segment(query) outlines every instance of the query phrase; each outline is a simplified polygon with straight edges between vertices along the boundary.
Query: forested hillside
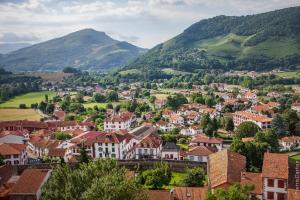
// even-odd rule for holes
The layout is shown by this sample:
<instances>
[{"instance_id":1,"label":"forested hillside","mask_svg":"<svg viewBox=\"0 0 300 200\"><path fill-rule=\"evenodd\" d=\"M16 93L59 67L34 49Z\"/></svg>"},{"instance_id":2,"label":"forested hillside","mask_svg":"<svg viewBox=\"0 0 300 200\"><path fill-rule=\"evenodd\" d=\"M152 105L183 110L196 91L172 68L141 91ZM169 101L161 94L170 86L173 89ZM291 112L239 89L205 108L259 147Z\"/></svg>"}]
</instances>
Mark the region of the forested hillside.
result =
<instances>
[{"instance_id":1,"label":"forested hillside","mask_svg":"<svg viewBox=\"0 0 300 200\"><path fill-rule=\"evenodd\" d=\"M158 45L149 51L144 55L139 57L128 65L125 69L156 68L170 68L183 71L194 71L195 69L210 68L214 68L248 70L267 70L277 68L292 68L300 64L300 6L254 15L236 17L232 16L219 16L209 19L202 20L194 24L188 28L182 33L166 42Z\"/></svg>"}]
</instances>

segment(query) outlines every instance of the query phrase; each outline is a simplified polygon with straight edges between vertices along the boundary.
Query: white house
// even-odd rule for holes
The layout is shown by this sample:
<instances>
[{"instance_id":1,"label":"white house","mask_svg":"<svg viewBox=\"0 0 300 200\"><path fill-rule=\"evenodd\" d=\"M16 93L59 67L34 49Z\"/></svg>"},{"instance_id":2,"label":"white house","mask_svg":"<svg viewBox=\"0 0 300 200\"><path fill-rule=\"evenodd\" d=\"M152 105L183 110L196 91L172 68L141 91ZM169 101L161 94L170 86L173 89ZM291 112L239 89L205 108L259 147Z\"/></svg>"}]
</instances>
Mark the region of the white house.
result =
<instances>
[{"instance_id":1,"label":"white house","mask_svg":"<svg viewBox=\"0 0 300 200\"><path fill-rule=\"evenodd\" d=\"M284 150L299 149L300 147L300 136L286 136L288 137L284 137L279 140L279 142L282 148L282 150Z\"/></svg>"},{"instance_id":2,"label":"white house","mask_svg":"<svg viewBox=\"0 0 300 200\"><path fill-rule=\"evenodd\" d=\"M1 154L4 158L4 163L14 165L22 165L27 164L27 159L26 145L22 144L11 144L3 143L1 144L0 145L0 156Z\"/></svg>"},{"instance_id":3,"label":"white house","mask_svg":"<svg viewBox=\"0 0 300 200\"><path fill-rule=\"evenodd\" d=\"M264 156L263 166L262 170L263 186L263 199L285 200L287 200L288 178L289 174L288 170L289 168L288 159L288 155L286 154L270 153L265 153Z\"/></svg>"},{"instance_id":4,"label":"white house","mask_svg":"<svg viewBox=\"0 0 300 200\"><path fill-rule=\"evenodd\" d=\"M129 130L131 125L135 120L136 122L136 117L133 113L129 112L123 112L118 115L114 115L110 118L106 119L104 122L104 130L107 131L112 131L125 130Z\"/></svg>"},{"instance_id":5,"label":"white house","mask_svg":"<svg viewBox=\"0 0 300 200\"><path fill-rule=\"evenodd\" d=\"M163 147L161 153L161 158L167 160L179 160L183 159L180 155L180 150L179 145L178 147L175 143L167 142Z\"/></svg>"},{"instance_id":6,"label":"white house","mask_svg":"<svg viewBox=\"0 0 300 200\"><path fill-rule=\"evenodd\" d=\"M194 135L190 143L191 146L198 146L213 147L220 151L223 149L223 139L214 137L209 137L204 134L198 134Z\"/></svg>"},{"instance_id":7,"label":"white house","mask_svg":"<svg viewBox=\"0 0 300 200\"><path fill-rule=\"evenodd\" d=\"M208 156L216 151L212 150L214 149L204 146L192 146L194 147L190 147L188 151L186 153L186 159L190 161L205 162L209 161L208 160Z\"/></svg>"},{"instance_id":8,"label":"white house","mask_svg":"<svg viewBox=\"0 0 300 200\"><path fill-rule=\"evenodd\" d=\"M161 139L158 135L154 133L150 133L150 134L146 136L138 143L134 146L134 155L135 159L148 158L156 159L161 157L162 144L162 140Z\"/></svg>"},{"instance_id":9,"label":"white house","mask_svg":"<svg viewBox=\"0 0 300 200\"><path fill-rule=\"evenodd\" d=\"M176 126L172 123L170 123L165 121L159 120L161 121L156 122L156 126L161 130L167 132L165 131L170 131L176 128Z\"/></svg>"}]
</instances>

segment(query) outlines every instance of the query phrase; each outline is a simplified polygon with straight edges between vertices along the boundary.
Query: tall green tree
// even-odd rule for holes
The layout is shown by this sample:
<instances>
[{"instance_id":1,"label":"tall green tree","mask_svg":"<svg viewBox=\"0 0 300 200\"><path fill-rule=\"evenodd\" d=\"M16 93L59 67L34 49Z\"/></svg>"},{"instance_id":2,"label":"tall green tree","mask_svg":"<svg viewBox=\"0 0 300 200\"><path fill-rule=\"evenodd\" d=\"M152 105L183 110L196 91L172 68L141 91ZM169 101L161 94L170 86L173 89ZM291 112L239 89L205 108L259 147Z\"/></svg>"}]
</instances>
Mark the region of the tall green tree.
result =
<instances>
[{"instance_id":1,"label":"tall green tree","mask_svg":"<svg viewBox=\"0 0 300 200\"><path fill-rule=\"evenodd\" d=\"M271 124L272 128L278 136L284 136L286 132L285 130L285 126L284 121L280 114L277 114L273 117L272 122Z\"/></svg>"},{"instance_id":2,"label":"tall green tree","mask_svg":"<svg viewBox=\"0 0 300 200\"><path fill-rule=\"evenodd\" d=\"M299 118L296 111L291 109L288 109L284 111L282 115L285 125L288 131L289 131L293 134L295 133L296 125L299 121Z\"/></svg>"},{"instance_id":3,"label":"tall green tree","mask_svg":"<svg viewBox=\"0 0 300 200\"><path fill-rule=\"evenodd\" d=\"M205 198L205 200L250 200L253 198L249 197L249 192L254 189L254 186L252 185L247 185L243 186L239 184L236 184L231 186L226 190L224 189L218 189L213 193L210 191L207 192Z\"/></svg>"},{"instance_id":4,"label":"tall green tree","mask_svg":"<svg viewBox=\"0 0 300 200\"><path fill-rule=\"evenodd\" d=\"M241 138L248 137L254 137L254 136L260 129L256 124L250 121L244 121L246 122L242 122L239 126L238 125L235 131L236 136Z\"/></svg>"},{"instance_id":5,"label":"tall green tree","mask_svg":"<svg viewBox=\"0 0 300 200\"><path fill-rule=\"evenodd\" d=\"M141 185L137 183L134 179L127 176L127 170L118 166L116 161L109 159L102 159L100 160L94 161L87 164L80 165L79 168L73 169L67 165L57 166L54 170L51 176L42 189L41 200L91 200L95 199L102 200L147 200L146 194Z\"/></svg>"},{"instance_id":6,"label":"tall green tree","mask_svg":"<svg viewBox=\"0 0 300 200\"><path fill-rule=\"evenodd\" d=\"M204 185L205 177L205 173L203 169L204 168L198 167L197 168L189 169L188 168L187 172L182 181L182 185L186 186L187 187L200 187Z\"/></svg>"}]
</instances>

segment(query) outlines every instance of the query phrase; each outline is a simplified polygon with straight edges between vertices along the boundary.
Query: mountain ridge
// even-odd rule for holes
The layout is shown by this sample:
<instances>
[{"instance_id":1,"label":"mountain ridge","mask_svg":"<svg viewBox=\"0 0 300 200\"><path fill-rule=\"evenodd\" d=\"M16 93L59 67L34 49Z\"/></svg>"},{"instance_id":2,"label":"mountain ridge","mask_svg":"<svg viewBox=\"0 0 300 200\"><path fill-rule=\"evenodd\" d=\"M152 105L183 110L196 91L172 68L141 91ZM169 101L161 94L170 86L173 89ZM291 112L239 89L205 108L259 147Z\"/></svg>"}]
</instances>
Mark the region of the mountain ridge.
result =
<instances>
[{"instance_id":1,"label":"mountain ridge","mask_svg":"<svg viewBox=\"0 0 300 200\"><path fill-rule=\"evenodd\" d=\"M105 71L115 67L119 67L125 64L130 60L145 52L147 50L130 44L125 42L130 45L122 45L125 41L119 41L112 38L104 32L100 32L93 29L84 29L72 33L27 47L17 50L7 54L3 54L0 63L1 66L12 71L60 71L66 67L74 67L82 70Z\"/></svg>"},{"instance_id":2,"label":"mountain ridge","mask_svg":"<svg viewBox=\"0 0 300 200\"><path fill-rule=\"evenodd\" d=\"M146 53L127 65L124 70L129 69L152 68L157 69L170 68L183 71L194 71L198 69L219 68L227 70L231 69L246 70L266 70L283 67L284 68L288 66L292 67L300 64L300 19L300 6L253 15L241 16L228 16L222 15L207 19L201 20L193 24L178 35L163 43L157 45Z\"/></svg>"}]
</instances>

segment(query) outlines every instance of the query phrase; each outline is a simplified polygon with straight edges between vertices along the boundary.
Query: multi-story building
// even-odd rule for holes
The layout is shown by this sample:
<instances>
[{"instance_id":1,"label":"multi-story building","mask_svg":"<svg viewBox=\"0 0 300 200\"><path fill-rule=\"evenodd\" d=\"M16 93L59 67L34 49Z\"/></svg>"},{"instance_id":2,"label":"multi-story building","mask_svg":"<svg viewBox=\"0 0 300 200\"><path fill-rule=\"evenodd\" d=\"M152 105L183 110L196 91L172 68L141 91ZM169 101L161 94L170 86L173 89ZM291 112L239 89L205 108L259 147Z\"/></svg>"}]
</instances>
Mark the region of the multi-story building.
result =
<instances>
[{"instance_id":1,"label":"multi-story building","mask_svg":"<svg viewBox=\"0 0 300 200\"><path fill-rule=\"evenodd\" d=\"M113 116L109 118L104 121L104 130L107 131L112 131L125 130L129 130L131 126L131 125L135 120L136 122L136 118L135 114L134 114L130 112L123 112L117 115L113 115Z\"/></svg>"},{"instance_id":2,"label":"multi-story building","mask_svg":"<svg viewBox=\"0 0 300 200\"><path fill-rule=\"evenodd\" d=\"M300 136L287 136L285 137L284 137L279 140L279 144L281 145L282 149L282 150L286 150L299 149L300 147Z\"/></svg>"},{"instance_id":3,"label":"multi-story building","mask_svg":"<svg viewBox=\"0 0 300 200\"><path fill-rule=\"evenodd\" d=\"M4 163L14 165L22 165L27 164L27 159L26 145L22 144L9 144L3 143L1 144L0 145L0 156L1 154L4 158Z\"/></svg>"},{"instance_id":4,"label":"multi-story building","mask_svg":"<svg viewBox=\"0 0 300 200\"><path fill-rule=\"evenodd\" d=\"M263 188L263 199L265 199L270 200L268 199L277 200L286 200L287 198L288 185L289 169L288 156L287 154L269 153L265 153L264 156L263 166L262 170Z\"/></svg>"},{"instance_id":5,"label":"multi-story building","mask_svg":"<svg viewBox=\"0 0 300 200\"><path fill-rule=\"evenodd\" d=\"M180 160L181 156L180 155L180 147L175 144L176 143L167 142L163 147L161 153L161 157L162 159L171 160Z\"/></svg>"},{"instance_id":6,"label":"multi-story building","mask_svg":"<svg viewBox=\"0 0 300 200\"><path fill-rule=\"evenodd\" d=\"M233 117L234 125L237 126L243 122L246 121L250 121L254 123L260 127L262 129L271 128L271 124L272 118L267 117L267 116L256 114L250 112L244 111L238 111L234 113Z\"/></svg>"},{"instance_id":7,"label":"multi-story building","mask_svg":"<svg viewBox=\"0 0 300 200\"><path fill-rule=\"evenodd\" d=\"M186 159L190 161L205 162L209 161L208 160L208 156L216 151L212 148L211 148L204 146L192 146L194 147L190 147L188 151L186 153Z\"/></svg>"}]
</instances>

